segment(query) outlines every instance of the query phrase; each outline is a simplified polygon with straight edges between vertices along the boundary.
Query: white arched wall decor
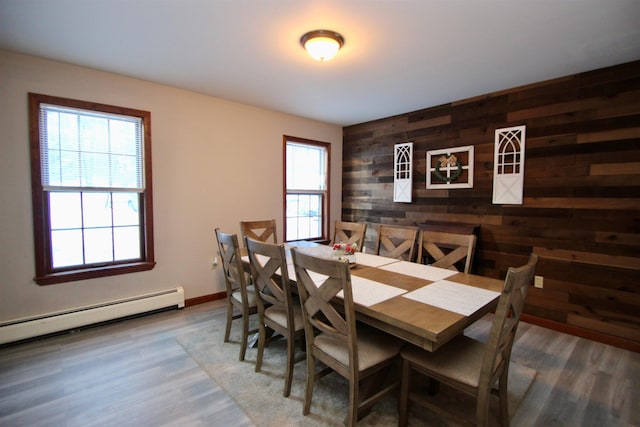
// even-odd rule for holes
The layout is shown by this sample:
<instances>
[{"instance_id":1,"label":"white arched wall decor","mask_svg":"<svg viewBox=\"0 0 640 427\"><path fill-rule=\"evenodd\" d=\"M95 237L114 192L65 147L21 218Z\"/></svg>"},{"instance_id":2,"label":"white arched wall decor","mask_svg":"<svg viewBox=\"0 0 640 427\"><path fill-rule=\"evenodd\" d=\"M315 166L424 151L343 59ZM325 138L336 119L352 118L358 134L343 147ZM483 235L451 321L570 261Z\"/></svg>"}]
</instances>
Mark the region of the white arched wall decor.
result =
<instances>
[{"instance_id":1,"label":"white arched wall decor","mask_svg":"<svg viewBox=\"0 0 640 427\"><path fill-rule=\"evenodd\" d=\"M394 202L401 202L410 203L412 200L412 168L413 146L412 142L395 144L394 149Z\"/></svg>"},{"instance_id":2,"label":"white arched wall decor","mask_svg":"<svg viewBox=\"0 0 640 427\"><path fill-rule=\"evenodd\" d=\"M493 201L494 204L523 204L525 146L525 137L526 125L497 129L495 131L494 158Z\"/></svg>"}]
</instances>

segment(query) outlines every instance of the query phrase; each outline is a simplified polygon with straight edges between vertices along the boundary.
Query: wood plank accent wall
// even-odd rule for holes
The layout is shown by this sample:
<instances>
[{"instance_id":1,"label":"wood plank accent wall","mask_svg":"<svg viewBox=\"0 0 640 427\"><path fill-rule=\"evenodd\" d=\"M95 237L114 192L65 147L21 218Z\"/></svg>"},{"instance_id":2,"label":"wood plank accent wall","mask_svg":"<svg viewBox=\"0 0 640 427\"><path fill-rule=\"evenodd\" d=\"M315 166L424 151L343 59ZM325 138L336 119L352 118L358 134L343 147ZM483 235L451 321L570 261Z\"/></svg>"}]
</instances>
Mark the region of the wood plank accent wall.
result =
<instances>
[{"instance_id":1,"label":"wood plank accent wall","mask_svg":"<svg viewBox=\"0 0 640 427\"><path fill-rule=\"evenodd\" d=\"M344 128L342 220L368 222L369 230L366 246L372 247L377 224L417 225L425 221L453 221L480 224L474 267L475 273L503 279L508 267L524 264L531 250L541 255L537 273L544 277L544 289L531 288L525 307L526 318L531 321L636 350L640 348L640 61L629 63L502 91ZM494 129L525 124L526 128L526 146L524 203L520 205L492 205ZM466 145L475 145L475 172L473 189L426 190L426 151ZM393 148L395 143L414 142L413 203L393 203Z\"/></svg>"}]
</instances>

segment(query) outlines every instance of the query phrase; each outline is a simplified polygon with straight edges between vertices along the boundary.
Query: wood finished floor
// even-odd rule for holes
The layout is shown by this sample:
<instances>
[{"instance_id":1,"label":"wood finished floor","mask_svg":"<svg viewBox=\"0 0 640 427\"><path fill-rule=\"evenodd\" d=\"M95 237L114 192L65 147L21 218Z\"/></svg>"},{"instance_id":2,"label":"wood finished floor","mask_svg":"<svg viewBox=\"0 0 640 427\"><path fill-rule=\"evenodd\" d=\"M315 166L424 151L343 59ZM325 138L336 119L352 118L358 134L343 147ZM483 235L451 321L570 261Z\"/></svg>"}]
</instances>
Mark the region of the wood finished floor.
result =
<instances>
[{"instance_id":1,"label":"wood finished floor","mask_svg":"<svg viewBox=\"0 0 640 427\"><path fill-rule=\"evenodd\" d=\"M223 302L217 301L179 310L164 312L47 338L0 347L0 426L253 426L243 412L174 339L178 336L203 326L211 320L211 311L222 308ZM537 370L538 375L512 421L513 426L640 426L640 354L522 323L511 359ZM490 323L483 319L469 329L467 333L480 337L485 336Z\"/></svg>"}]
</instances>

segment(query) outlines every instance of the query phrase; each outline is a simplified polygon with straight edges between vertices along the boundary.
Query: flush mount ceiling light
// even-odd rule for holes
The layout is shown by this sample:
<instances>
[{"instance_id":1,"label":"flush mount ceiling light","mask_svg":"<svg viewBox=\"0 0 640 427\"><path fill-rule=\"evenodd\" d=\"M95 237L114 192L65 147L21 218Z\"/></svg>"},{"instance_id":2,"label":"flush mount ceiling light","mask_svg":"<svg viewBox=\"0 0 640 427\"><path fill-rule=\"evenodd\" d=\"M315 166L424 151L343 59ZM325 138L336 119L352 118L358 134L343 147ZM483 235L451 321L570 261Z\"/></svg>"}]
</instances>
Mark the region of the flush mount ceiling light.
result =
<instances>
[{"instance_id":1,"label":"flush mount ceiling light","mask_svg":"<svg viewBox=\"0 0 640 427\"><path fill-rule=\"evenodd\" d=\"M310 56L319 61L323 62L329 60L335 56L340 48L344 45L344 38L339 33L328 30L314 30L303 35L300 40L301 45L306 49Z\"/></svg>"}]
</instances>

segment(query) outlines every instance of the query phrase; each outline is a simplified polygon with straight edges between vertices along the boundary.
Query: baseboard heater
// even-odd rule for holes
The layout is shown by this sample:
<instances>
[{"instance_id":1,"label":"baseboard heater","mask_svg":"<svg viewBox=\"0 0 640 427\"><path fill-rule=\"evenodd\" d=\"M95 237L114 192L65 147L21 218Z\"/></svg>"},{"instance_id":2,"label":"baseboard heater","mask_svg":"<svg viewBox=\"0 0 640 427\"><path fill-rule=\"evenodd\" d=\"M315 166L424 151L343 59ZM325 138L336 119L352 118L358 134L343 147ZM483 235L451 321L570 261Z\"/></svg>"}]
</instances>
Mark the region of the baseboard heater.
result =
<instances>
[{"instance_id":1,"label":"baseboard heater","mask_svg":"<svg viewBox=\"0 0 640 427\"><path fill-rule=\"evenodd\" d=\"M182 308L185 303L184 291L182 287L123 299L52 313L0 323L0 344L3 344L76 328L93 324L148 312L165 308L175 307Z\"/></svg>"}]
</instances>

